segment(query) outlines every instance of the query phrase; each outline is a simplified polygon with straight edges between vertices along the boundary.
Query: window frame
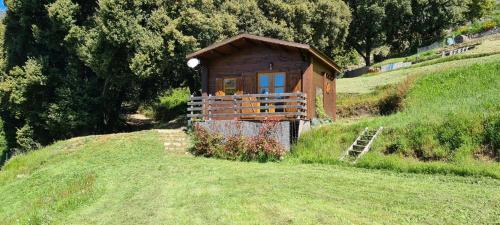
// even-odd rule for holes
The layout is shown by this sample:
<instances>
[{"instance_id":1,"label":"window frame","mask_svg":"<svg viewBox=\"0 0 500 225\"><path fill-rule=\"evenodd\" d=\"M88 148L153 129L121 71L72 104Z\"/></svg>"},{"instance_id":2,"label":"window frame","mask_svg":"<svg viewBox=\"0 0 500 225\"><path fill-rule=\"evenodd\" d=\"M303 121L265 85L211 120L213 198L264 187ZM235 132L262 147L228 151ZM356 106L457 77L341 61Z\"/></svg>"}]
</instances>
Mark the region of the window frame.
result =
<instances>
[{"instance_id":1,"label":"window frame","mask_svg":"<svg viewBox=\"0 0 500 225\"><path fill-rule=\"evenodd\" d=\"M260 92L263 89L268 89L268 93L270 94L272 93L276 93L275 90L277 88L283 88L283 93L286 93L287 91L287 82L288 76L286 72L259 72L257 78L257 90L259 94L264 94ZM275 76L277 75L283 75L284 77L283 86L275 86ZM261 76L263 76L264 75L269 76L270 80L269 78L268 86L266 87L262 87L260 81Z\"/></svg>"},{"instance_id":2,"label":"window frame","mask_svg":"<svg viewBox=\"0 0 500 225\"><path fill-rule=\"evenodd\" d=\"M229 78L223 78L223 91L225 95L235 95L237 93L238 89L237 84L238 80L239 79L235 77L231 77ZM227 85L226 81L233 81L234 87L228 87L225 85ZM232 92L228 92L228 90L232 90Z\"/></svg>"}]
</instances>

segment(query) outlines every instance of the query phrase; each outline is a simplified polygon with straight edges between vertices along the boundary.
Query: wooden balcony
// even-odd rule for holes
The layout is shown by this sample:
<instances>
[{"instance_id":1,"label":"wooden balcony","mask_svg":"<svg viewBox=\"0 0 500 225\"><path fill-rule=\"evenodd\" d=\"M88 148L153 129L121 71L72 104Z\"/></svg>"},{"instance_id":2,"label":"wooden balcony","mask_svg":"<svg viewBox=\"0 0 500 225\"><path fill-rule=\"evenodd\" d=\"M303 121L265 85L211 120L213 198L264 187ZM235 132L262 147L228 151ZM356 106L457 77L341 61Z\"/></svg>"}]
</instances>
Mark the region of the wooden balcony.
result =
<instances>
[{"instance_id":1,"label":"wooden balcony","mask_svg":"<svg viewBox=\"0 0 500 225\"><path fill-rule=\"evenodd\" d=\"M249 94L222 96L191 96L188 103L188 118L192 120L264 120L268 119L283 120L299 120L307 118L307 107L306 94L298 92L296 93L269 94Z\"/></svg>"}]
</instances>

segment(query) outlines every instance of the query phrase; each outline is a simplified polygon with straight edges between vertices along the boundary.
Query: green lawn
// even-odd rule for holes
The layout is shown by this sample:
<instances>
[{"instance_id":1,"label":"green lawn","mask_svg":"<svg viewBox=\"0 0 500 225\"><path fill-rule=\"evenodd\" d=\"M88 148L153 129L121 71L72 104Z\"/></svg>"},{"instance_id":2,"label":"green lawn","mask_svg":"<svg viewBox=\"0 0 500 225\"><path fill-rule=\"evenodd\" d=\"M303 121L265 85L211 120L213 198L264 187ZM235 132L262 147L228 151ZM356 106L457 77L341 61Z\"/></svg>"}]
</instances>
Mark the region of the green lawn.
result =
<instances>
[{"instance_id":1,"label":"green lawn","mask_svg":"<svg viewBox=\"0 0 500 225\"><path fill-rule=\"evenodd\" d=\"M468 178L452 176L407 174L336 166L297 164L287 162L261 164L197 158L164 150L160 134L155 131L79 138L57 143L42 150L12 159L0 173L0 220L2 224L319 224L481 224L500 222L500 180L484 178Z\"/></svg>"},{"instance_id":2,"label":"green lawn","mask_svg":"<svg viewBox=\"0 0 500 225\"><path fill-rule=\"evenodd\" d=\"M500 54L496 54L490 56L450 61L424 66L420 66L381 73L370 74L360 77L339 79L337 82L337 93L341 94L343 93L364 94L372 92L381 86L399 83L404 80L409 76L419 76L433 73L446 71L458 67L465 67L479 63L488 63L500 61Z\"/></svg>"}]
</instances>

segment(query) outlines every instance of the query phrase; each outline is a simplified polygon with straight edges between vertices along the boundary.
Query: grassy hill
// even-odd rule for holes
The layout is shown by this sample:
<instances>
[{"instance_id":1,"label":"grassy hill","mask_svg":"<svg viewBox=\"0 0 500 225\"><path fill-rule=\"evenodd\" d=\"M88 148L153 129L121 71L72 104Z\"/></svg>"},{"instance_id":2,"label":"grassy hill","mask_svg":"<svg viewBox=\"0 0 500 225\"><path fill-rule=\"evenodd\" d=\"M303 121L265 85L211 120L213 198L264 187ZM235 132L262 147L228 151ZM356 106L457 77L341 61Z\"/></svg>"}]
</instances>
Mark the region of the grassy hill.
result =
<instances>
[{"instance_id":1,"label":"grassy hill","mask_svg":"<svg viewBox=\"0 0 500 225\"><path fill-rule=\"evenodd\" d=\"M165 150L163 144L165 137L156 131L148 131L125 134L83 137L60 142L39 151L16 157L9 161L0 173L0 220L2 224L233 224L316 224L320 223L361 224L482 224L499 222L500 200L500 180L485 178L468 178L452 176L409 174L335 166L286 163L245 163L192 157L175 151Z\"/></svg>"},{"instance_id":2,"label":"grassy hill","mask_svg":"<svg viewBox=\"0 0 500 225\"><path fill-rule=\"evenodd\" d=\"M342 119L334 124L323 126L304 135L293 149L293 153L280 163L249 163L191 157L182 150L165 149L165 143L179 143L181 139L154 130L132 133L82 137L56 143L43 149L15 157L8 161L0 172L0 224L258 224L500 224L500 135L500 55L491 53L484 47L477 48L486 55L438 59L410 68L338 81L339 107L359 111L356 107L375 108L386 115L371 114L355 118ZM360 131L366 127L384 126L385 130L370 152L353 167L337 160L339 156L352 142Z\"/></svg>"},{"instance_id":3,"label":"grassy hill","mask_svg":"<svg viewBox=\"0 0 500 225\"><path fill-rule=\"evenodd\" d=\"M333 125L320 128L304 136L294 150L294 159L302 162L315 163L342 164L337 160L342 152L346 150L360 131L365 127L385 126L384 134L376 142L371 151L355 166L369 168L379 168L418 173L451 173L463 175L480 175L500 178L500 139L498 135L500 131L500 54L486 57L456 61L362 77L346 79L348 84L355 88L355 83L360 86L360 92L365 92L361 88L370 89L367 79L380 80L389 79L393 82L406 81L387 90L362 94L344 96L340 100L341 104L366 104L371 101L377 103L374 107L391 108L398 112L385 116L370 116L355 120L342 120ZM346 85L343 80L339 80L339 86ZM373 89L380 88L380 84Z\"/></svg>"}]
</instances>

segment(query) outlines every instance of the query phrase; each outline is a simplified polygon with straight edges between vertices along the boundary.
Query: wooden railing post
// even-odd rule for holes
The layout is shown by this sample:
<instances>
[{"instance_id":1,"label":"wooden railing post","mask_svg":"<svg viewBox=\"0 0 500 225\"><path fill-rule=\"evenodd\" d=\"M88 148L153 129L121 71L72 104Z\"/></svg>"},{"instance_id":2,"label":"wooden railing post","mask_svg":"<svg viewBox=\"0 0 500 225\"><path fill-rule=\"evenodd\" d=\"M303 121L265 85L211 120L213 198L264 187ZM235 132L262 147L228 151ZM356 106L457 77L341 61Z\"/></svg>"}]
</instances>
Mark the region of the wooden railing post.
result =
<instances>
[{"instance_id":1,"label":"wooden railing post","mask_svg":"<svg viewBox=\"0 0 500 225\"><path fill-rule=\"evenodd\" d=\"M202 108L201 106L202 110L201 111L203 120L206 120L204 121L208 120L207 111L206 100L206 96L202 96L202 100L201 98L202 104Z\"/></svg>"},{"instance_id":2,"label":"wooden railing post","mask_svg":"<svg viewBox=\"0 0 500 225\"><path fill-rule=\"evenodd\" d=\"M304 108L303 110L305 114L306 119L307 118L308 112L308 107L307 94L305 93L303 93L303 96L302 96L305 103L304 104Z\"/></svg>"},{"instance_id":3,"label":"wooden railing post","mask_svg":"<svg viewBox=\"0 0 500 225\"><path fill-rule=\"evenodd\" d=\"M234 120L238 120L237 102L237 98L236 93L232 96L233 100L233 106Z\"/></svg>"},{"instance_id":4,"label":"wooden railing post","mask_svg":"<svg viewBox=\"0 0 500 225\"><path fill-rule=\"evenodd\" d=\"M208 102L207 106L208 108L208 120L211 120L211 99L212 95L210 93L207 100Z\"/></svg>"},{"instance_id":5,"label":"wooden railing post","mask_svg":"<svg viewBox=\"0 0 500 225\"><path fill-rule=\"evenodd\" d=\"M265 109L266 115L264 118L266 121L267 119L267 113L269 113L269 109L271 104L267 103L265 104L264 105L268 108ZM269 99L266 95L265 100L269 100ZM268 94L270 93L265 93Z\"/></svg>"},{"instance_id":6,"label":"wooden railing post","mask_svg":"<svg viewBox=\"0 0 500 225\"><path fill-rule=\"evenodd\" d=\"M194 113L194 109L193 111L194 106L192 103L190 106L191 111L190 109L191 118L189 118L188 125L189 126L193 125L192 124L193 117ZM189 99L189 102L193 103L194 101L193 99L194 95L191 95Z\"/></svg>"}]
</instances>

